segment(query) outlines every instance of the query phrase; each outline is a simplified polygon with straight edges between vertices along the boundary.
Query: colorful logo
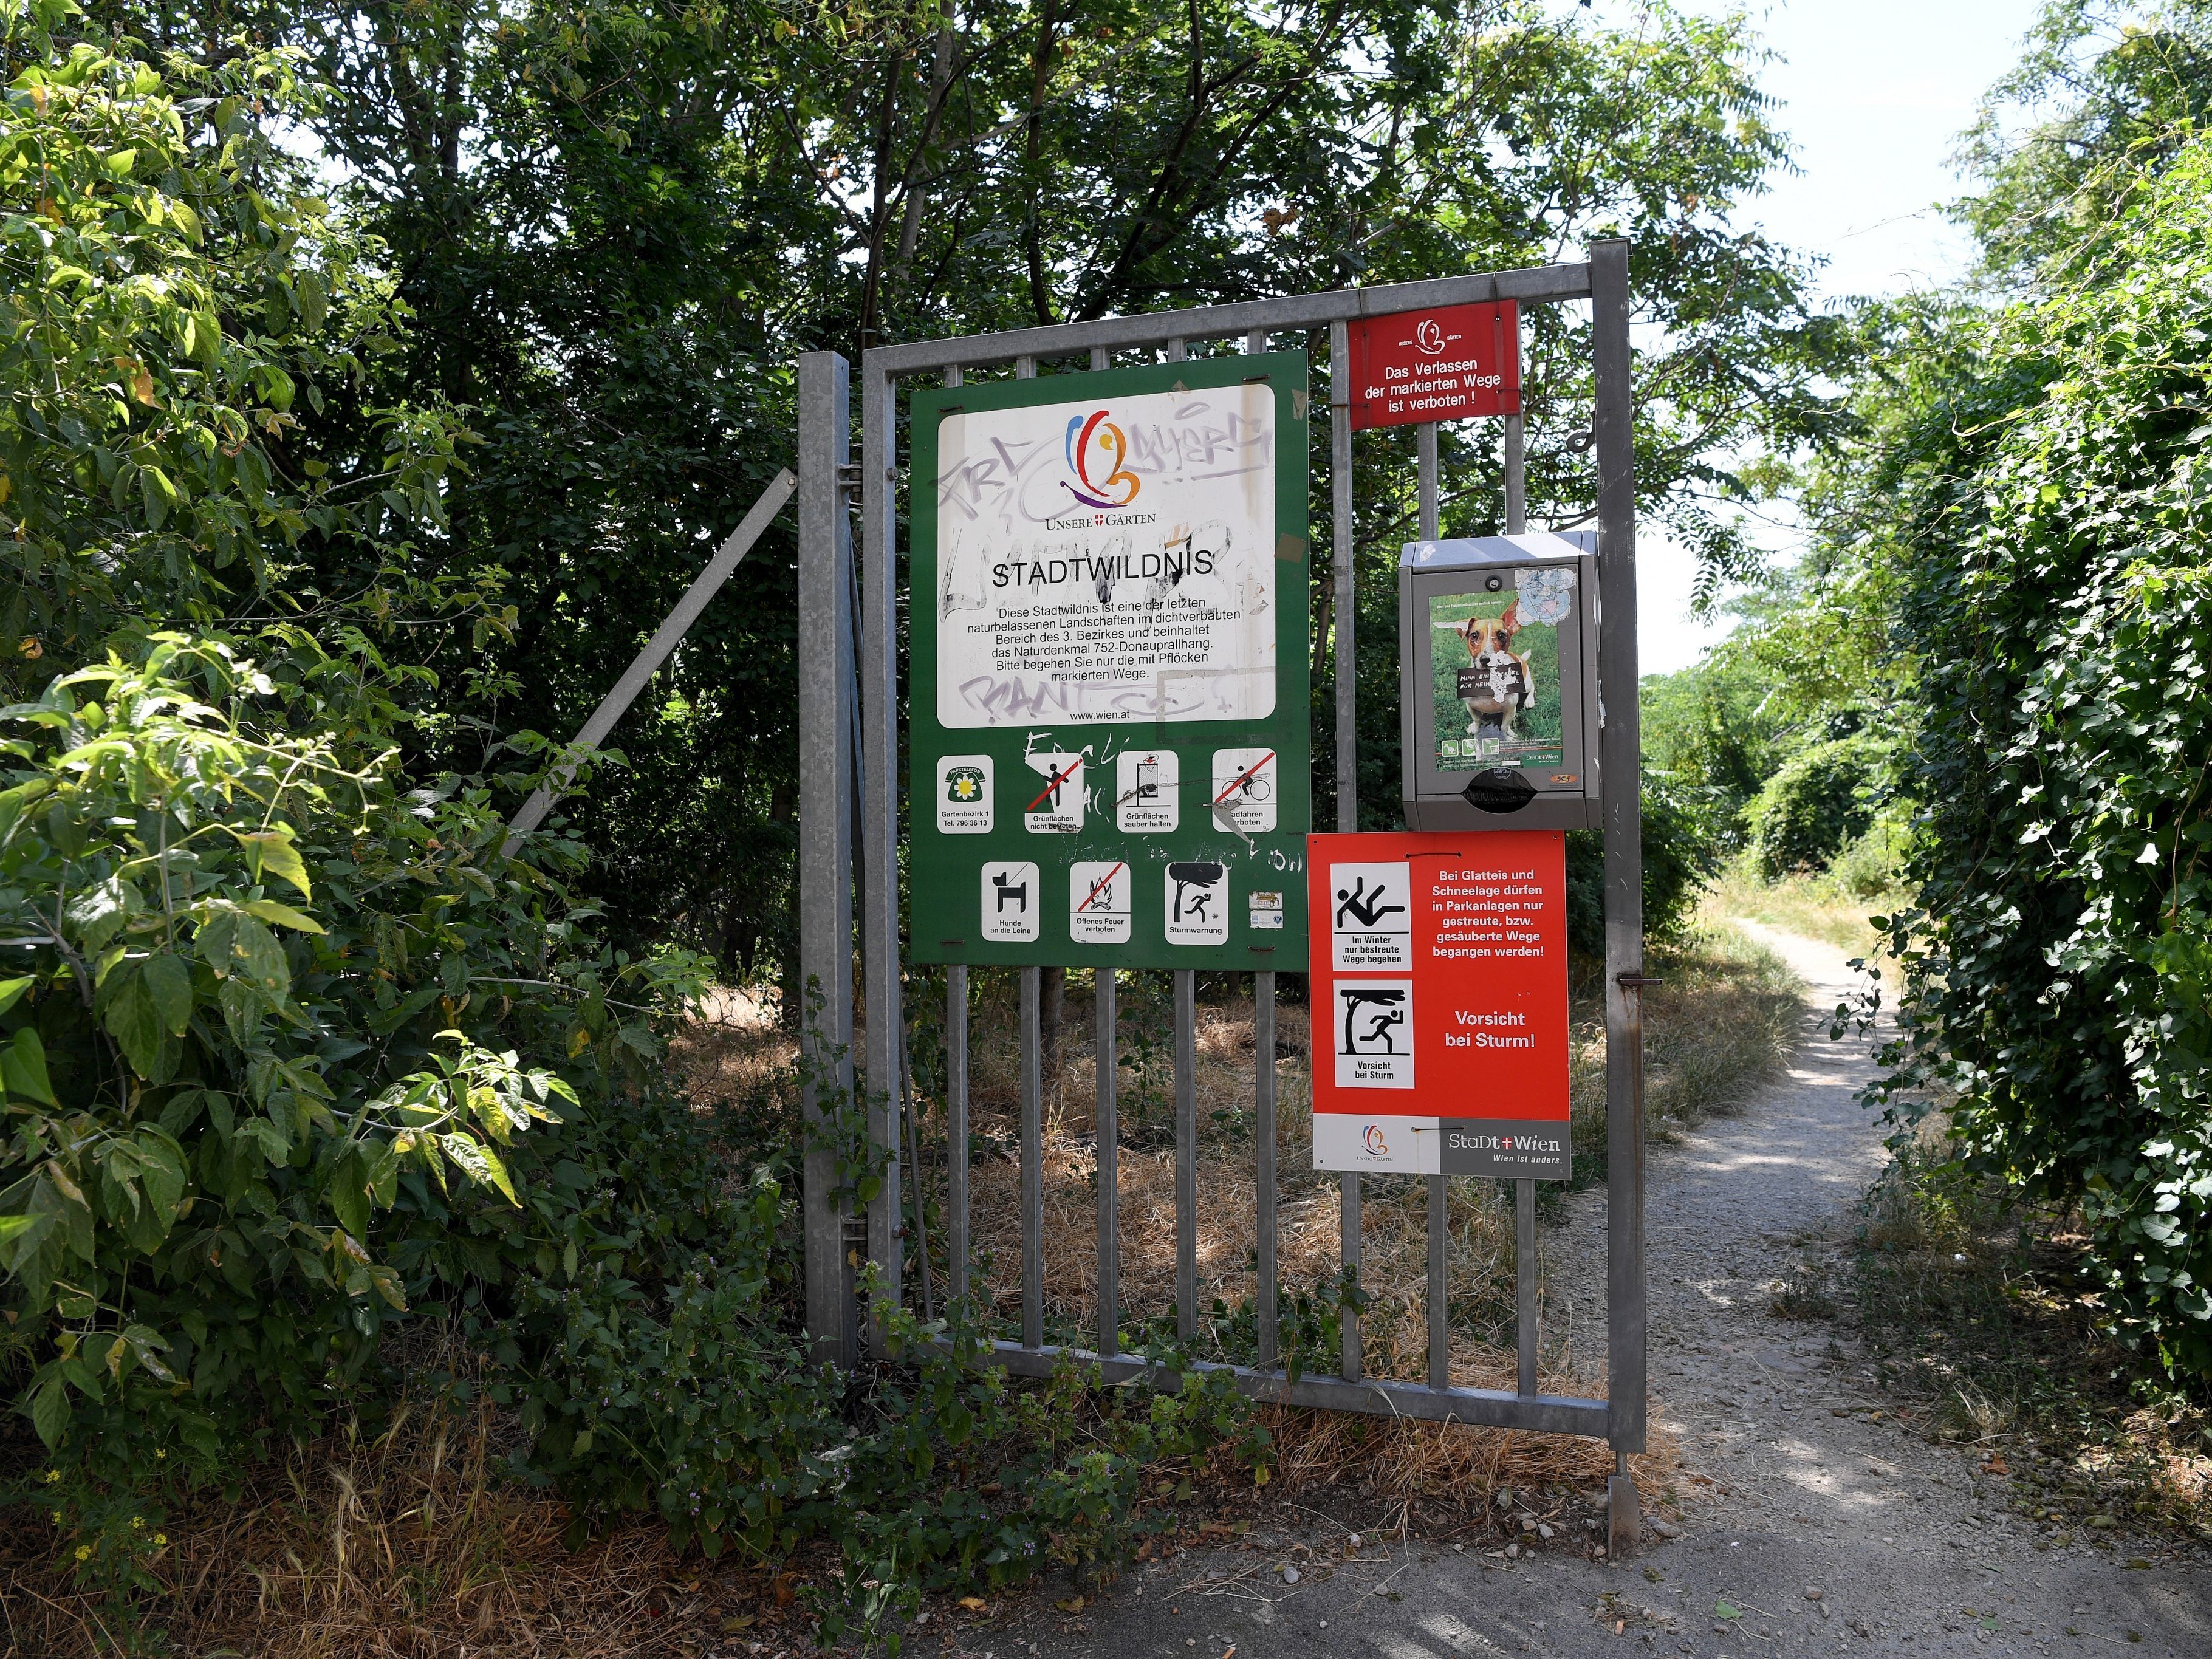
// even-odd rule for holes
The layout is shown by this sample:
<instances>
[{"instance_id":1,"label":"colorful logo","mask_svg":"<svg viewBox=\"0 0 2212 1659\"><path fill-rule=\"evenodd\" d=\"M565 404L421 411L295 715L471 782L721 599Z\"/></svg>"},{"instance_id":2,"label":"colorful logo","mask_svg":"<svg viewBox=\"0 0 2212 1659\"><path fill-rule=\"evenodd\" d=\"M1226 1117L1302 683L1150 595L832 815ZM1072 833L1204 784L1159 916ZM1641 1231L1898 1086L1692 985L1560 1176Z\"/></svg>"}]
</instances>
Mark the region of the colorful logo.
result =
<instances>
[{"instance_id":1,"label":"colorful logo","mask_svg":"<svg viewBox=\"0 0 2212 1659\"><path fill-rule=\"evenodd\" d=\"M1378 1157L1387 1156L1389 1148L1380 1125L1370 1124L1364 1127L1364 1139L1365 1149L1370 1155Z\"/></svg>"},{"instance_id":2,"label":"colorful logo","mask_svg":"<svg viewBox=\"0 0 2212 1659\"><path fill-rule=\"evenodd\" d=\"M981 770L972 767L957 767L951 769L945 775L946 800L956 805L970 805L982 799L986 780Z\"/></svg>"},{"instance_id":3,"label":"colorful logo","mask_svg":"<svg viewBox=\"0 0 2212 1659\"><path fill-rule=\"evenodd\" d=\"M1087 417L1072 416L1066 430L1066 465L1081 485L1062 483L1078 501L1096 509L1125 508L1133 501L1140 490L1140 479L1126 466L1127 441L1121 428L1106 419L1107 411L1101 410ZM1127 489L1118 499L1110 499L1103 493L1120 488ZM1094 468L1104 475L1094 482Z\"/></svg>"}]
</instances>

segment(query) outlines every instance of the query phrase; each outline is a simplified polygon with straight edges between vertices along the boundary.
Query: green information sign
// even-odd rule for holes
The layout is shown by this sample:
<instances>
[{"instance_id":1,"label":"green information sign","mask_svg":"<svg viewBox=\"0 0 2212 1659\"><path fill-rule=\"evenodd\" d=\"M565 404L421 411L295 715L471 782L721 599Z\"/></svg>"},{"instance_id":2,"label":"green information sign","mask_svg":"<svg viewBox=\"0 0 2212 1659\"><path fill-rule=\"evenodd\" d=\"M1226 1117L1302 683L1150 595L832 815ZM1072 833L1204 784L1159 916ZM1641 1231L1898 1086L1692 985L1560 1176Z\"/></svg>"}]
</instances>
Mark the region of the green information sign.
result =
<instances>
[{"instance_id":1,"label":"green information sign","mask_svg":"<svg viewBox=\"0 0 2212 1659\"><path fill-rule=\"evenodd\" d=\"M1306 359L1282 352L915 392L912 400L911 957L921 963L1299 970L1307 962L1304 839L1310 829Z\"/></svg>"}]
</instances>

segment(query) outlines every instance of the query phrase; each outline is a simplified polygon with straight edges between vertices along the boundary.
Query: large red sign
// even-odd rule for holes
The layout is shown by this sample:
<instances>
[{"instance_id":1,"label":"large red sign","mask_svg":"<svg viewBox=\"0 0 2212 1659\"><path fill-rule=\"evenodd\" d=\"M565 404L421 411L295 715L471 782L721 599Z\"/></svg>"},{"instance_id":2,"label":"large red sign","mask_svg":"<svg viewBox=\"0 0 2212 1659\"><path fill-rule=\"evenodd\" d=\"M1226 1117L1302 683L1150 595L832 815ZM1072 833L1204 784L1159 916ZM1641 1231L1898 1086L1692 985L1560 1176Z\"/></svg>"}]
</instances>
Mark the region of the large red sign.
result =
<instances>
[{"instance_id":1,"label":"large red sign","mask_svg":"<svg viewBox=\"0 0 2212 1659\"><path fill-rule=\"evenodd\" d=\"M1569 1035L1563 831L1475 831L1314 836L1309 841L1315 1167L1565 1179L1569 1173Z\"/></svg>"},{"instance_id":2,"label":"large red sign","mask_svg":"<svg viewBox=\"0 0 2212 1659\"><path fill-rule=\"evenodd\" d=\"M1358 319L1348 325L1353 429L1519 413L1521 409L1517 305L1509 301L1444 307Z\"/></svg>"}]
</instances>

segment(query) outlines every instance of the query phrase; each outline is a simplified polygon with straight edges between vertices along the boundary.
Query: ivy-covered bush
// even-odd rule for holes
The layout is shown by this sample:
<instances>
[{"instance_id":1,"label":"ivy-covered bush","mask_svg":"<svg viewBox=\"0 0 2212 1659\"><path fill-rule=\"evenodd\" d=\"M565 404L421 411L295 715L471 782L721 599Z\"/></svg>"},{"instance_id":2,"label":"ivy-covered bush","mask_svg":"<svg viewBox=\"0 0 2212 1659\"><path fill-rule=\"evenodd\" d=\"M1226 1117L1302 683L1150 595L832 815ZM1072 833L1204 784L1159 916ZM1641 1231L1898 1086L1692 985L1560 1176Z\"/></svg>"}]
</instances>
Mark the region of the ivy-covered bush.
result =
<instances>
[{"instance_id":1,"label":"ivy-covered bush","mask_svg":"<svg viewBox=\"0 0 2212 1659\"><path fill-rule=\"evenodd\" d=\"M2212 144L2197 138L2045 284L2045 294L1984 325L1976 354L1994 384L2041 386L2005 420L1967 422L1953 398L1927 409L1921 499L1929 502L1926 556L1899 564L1901 630L1920 646L1923 728L1904 763L1908 793L1924 804L1906 869L1920 904L1889 920L1889 941L1908 974L1902 1026L1884 1097L1905 1114L1950 1094L1951 1131L1983 1167L2039 1197L2079 1203L2093 1241L2090 1268L2117 1333L2177 1374L2212 1382L2212 549L2206 539L2211 490Z\"/></svg>"},{"instance_id":2,"label":"ivy-covered bush","mask_svg":"<svg viewBox=\"0 0 2212 1659\"><path fill-rule=\"evenodd\" d=\"M1797 872L1823 870L1845 845L1867 832L1888 784L1890 743L1875 733L1861 732L1811 744L1780 765L1748 808L1752 855L1761 874L1771 879Z\"/></svg>"}]
</instances>

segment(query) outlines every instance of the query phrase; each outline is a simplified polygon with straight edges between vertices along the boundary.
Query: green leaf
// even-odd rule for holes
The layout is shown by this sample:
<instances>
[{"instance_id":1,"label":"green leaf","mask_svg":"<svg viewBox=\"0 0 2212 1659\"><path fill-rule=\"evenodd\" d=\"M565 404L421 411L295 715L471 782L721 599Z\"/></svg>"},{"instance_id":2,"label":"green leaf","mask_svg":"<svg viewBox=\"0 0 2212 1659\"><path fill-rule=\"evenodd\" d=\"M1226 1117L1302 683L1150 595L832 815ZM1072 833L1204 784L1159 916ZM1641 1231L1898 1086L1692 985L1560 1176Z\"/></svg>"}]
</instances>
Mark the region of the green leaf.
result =
<instances>
[{"instance_id":1,"label":"green leaf","mask_svg":"<svg viewBox=\"0 0 2212 1659\"><path fill-rule=\"evenodd\" d=\"M257 990L272 1005L281 1006L290 992L289 968L281 944L259 919L247 915L237 918L234 959Z\"/></svg>"},{"instance_id":2,"label":"green leaf","mask_svg":"<svg viewBox=\"0 0 2212 1659\"><path fill-rule=\"evenodd\" d=\"M140 963L125 962L112 973L101 990L105 1003L104 1024L123 1050L126 1060L141 1077L150 1077L159 1063L164 1024Z\"/></svg>"},{"instance_id":3,"label":"green leaf","mask_svg":"<svg viewBox=\"0 0 2212 1659\"><path fill-rule=\"evenodd\" d=\"M18 1238L30 1231L41 1218L26 1214L0 1215L0 1252L13 1255L9 1249Z\"/></svg>"},{"instance_id":4,"label":"green leaf","mask_svg":"<svg viewBox=\"0 0 2212 1659\"><path fill-rule=\"evenodd\" d=\"M191 969L181 956L165 951L150 957L143 965L142 973L158 1018L173 1035L182 1036L188 1026L194 1002Z\"/></svg>"},{"instance_id":5,"label":"green leaf","mask_svg":"<svg viewBox=\"0 0 2212 1659\"><path fill-rule=\"evenodd\" d=\"M36 975L26 975L0 982L0 1013L3 1013L15 1004L36 982Z\"/></svg>"},{"instance_id":6,"label":"green leaf","mask_svg":"<svg viewBox=\"0 0 2212 1659\"><path fill-rule=\"evenodd\" d=\"M327 1195L334 1215L347 1232L357 1237L367 1237L371 1209L365 1170L359 1151L351 1151L340 1159L332 1172Z\"/></svg>"},{"instance_id":7,"label":"green leaf","mask_svg":"<svg viewBox=\"0 0 2212 1659\"><path fill-rule=\"evenodd\" d=\"M240 906L243 910L265 921L288 927L301 932L319 935L327 933L323 925L300 911L276 901L263 898L246 901Z\"/></svg>"},{"instance_id":8,"label":"green leaf","mask_svg":"<svg viewBox=\"0 0 2212 1659\"><path fill-rule=\"evenodd\" d=\"M27 1026L19 1030L11 1043L0 1050L0 1078L10 1095L33 1100L50 1106L58 1105L52 1091L41 1041L36 1029Z\"/></svg>"},{"instance_id":9,"label":"green leaf","mask_svg":"<svg viewBox=\"0 0 2212 1659\"><path fill-rule=\"evenodd\" d=\"M158 1380L165 1383L174 1383L177 1380L173 1373L159 1356L170 1346L153 1330L144 1326L134 1324L125 1328L122 1338L139 1363Z\"/></svg>"},{"instance_id":10,"label":"green leaf","mask_svg":"<svg viewBox=\"0 0 2212 1659\"><path fill-rule=\"evenodd\" d=\"M54 1371L33 1395L31 1413L33 1428L50 1451L58 1449L65 1438L70 1414L65 1384L58 1371Z\"/></svg>"},{"instance_id":11,"label":"green leaf","mask_svg":"<svg viewBox=\"0 0 2212 1659\"><path fill-rule=\"evenodd\" d=\"M250 866L258 877L265 871L290 883L305 896L312 898L312 890L305 863L294 844L289 829L279 828L264 831L232 832L247 854Z\"/></svg>"},{"instance_id":12,"label":"green leaf","mask_svg":"<svg viewBox=\"0 0 2212 1659\"><path fill-rule=\"evenodd\" d=\"M466 1133L456 1132L437 1136L438 1144L453 1164L477 1182L496 1188L512 1203L520 1203L504 1165L492 1149Z\"/></svg>"},{"instance_id":13,"label":"green leaf","mask_svg":"<svg viewBox=\"0 0 2212 1659\"><path fill-rule=\"evenodd\" d=\"M27 807L51 791L54 786L51 780L40 777L0 793L0 844L3 844L12 833Z\"/></svg>"}]
</instances>

